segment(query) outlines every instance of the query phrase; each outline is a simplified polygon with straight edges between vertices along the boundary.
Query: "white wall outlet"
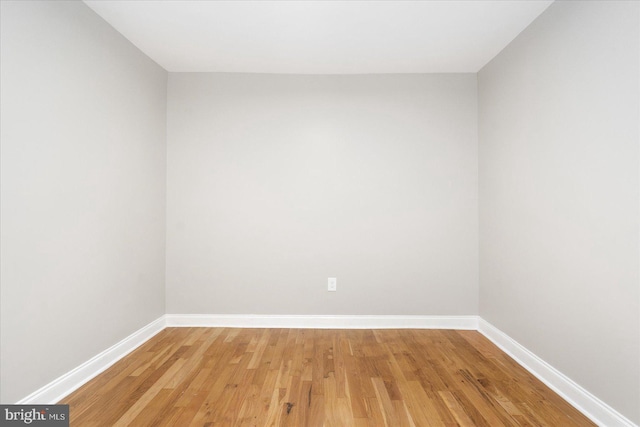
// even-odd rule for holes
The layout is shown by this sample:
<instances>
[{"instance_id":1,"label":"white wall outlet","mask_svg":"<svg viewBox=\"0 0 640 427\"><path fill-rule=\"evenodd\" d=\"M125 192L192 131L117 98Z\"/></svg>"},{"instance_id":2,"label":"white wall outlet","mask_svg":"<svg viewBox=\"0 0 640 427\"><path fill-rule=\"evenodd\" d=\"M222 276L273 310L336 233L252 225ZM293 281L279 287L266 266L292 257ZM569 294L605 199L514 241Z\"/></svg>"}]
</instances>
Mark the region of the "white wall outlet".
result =
<instances>
[{"instance_id":1,"label":"white wall outlet","mask_svg":"<svg viewBox=\"0 0 640 427\"><path fill-rule=\"evenodd\" d=\"M337 278L328 278L328 291L330 291L335 292L337 288Z\"/></svg>"}]
</instances>

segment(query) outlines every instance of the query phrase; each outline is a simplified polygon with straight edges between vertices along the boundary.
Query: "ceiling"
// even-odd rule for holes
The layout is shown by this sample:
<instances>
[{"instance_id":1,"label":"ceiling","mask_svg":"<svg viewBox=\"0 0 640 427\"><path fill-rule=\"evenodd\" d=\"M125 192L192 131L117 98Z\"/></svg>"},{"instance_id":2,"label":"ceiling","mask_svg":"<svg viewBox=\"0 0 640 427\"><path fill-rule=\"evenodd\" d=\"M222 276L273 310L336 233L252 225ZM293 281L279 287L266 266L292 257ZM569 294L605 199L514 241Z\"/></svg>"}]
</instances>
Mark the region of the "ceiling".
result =
<instances>
[{"instance_id":1,"label":"ceiling","mask_svg":"<svg viewBox=\"0 0 640 427\"><path fill-rule=\"evenodd\" d=\"M84 0L86 4L146 54L169 72L224 72L336 74L477 72L551 4L553 0L381 1L290 1Z\"/></svg>"}]
</instances>

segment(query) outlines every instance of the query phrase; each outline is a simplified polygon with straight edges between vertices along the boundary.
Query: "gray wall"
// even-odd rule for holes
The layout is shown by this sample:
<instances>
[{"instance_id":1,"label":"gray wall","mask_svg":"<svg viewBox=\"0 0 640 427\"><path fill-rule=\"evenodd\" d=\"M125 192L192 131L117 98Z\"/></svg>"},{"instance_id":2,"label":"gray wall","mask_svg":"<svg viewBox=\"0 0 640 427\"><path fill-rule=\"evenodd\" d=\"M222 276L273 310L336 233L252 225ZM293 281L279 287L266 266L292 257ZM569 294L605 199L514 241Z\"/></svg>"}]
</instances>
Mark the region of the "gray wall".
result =
<instances>
[{"instance_id":1,"label":"gray wall","mask_svg":"<svg viewBox=\"0 0 640 427\"><path fill-rule=\"evenodd\" d=\"M167 279L167 313L320 314L395 314L468 315L477 313L477 145L476 76L472 74L434 75L318 76L170 73L168 95ZM338 292L327 293L327 278L338 277Z\"/></svg>"},{"instance_id":2,"label":"gray wall","mask_svg":"<svg viewBox=\"0 0 640 427\"><path fill-rule=\"evenodd\" d=\"M35 1L13 2L1 1L1 231L1 402L13 403L104 350L164 313L164 257L166 72L141 53L81 2Z\"/></svg>"},{"instance_id":3,"label":"gray wall","mask_svg":"<svg viewBox=\"0 0 640 427\"><path fill-rule=\"evenodd\" d=\"M480 263L480 315L636 423L640 422L639 216L639 145L639 2L556 2L479 73Z\"/></svg>"}]
</instances>

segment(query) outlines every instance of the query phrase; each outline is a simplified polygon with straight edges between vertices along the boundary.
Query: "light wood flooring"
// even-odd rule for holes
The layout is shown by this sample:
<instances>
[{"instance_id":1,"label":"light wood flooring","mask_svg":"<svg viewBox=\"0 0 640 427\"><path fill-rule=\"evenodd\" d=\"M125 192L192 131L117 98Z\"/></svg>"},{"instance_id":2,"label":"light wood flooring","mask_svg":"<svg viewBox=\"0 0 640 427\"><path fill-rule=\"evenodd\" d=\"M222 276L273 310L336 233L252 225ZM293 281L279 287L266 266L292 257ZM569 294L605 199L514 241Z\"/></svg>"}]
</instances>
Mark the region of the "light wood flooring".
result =
<instances>
[{"instance_id":1,"label":"light wood flooring","mask_svg":"<svg viewBox=\"0 0 640 427\"><path fill-rule=\"evenodd\" d=\"M173 328L168 328L62 401L70 406L71 426L339 426L488 426L548 426L552 427L595 426L589 420L516 363L476 331L430 330L327 330L293 329Z\"/></svg>"}]
</instances>

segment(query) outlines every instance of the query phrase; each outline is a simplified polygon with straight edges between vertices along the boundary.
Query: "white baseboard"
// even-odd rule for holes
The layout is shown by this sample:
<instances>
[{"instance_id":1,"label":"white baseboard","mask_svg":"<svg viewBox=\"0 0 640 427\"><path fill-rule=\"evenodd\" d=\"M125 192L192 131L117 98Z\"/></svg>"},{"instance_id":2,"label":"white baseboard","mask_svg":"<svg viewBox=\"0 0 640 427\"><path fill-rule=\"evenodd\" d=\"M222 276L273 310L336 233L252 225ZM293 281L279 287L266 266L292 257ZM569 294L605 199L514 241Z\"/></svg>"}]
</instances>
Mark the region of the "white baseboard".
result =
<instances>
[{"instance_id":1,"label":"white baseboard","mask_svg":"<svg viewBox=\"0 0 640 427\"><path fill-rule=\"evenodd\" d=\"M453 329L476 330L478 326L478 317L473 315L467 316L417 316L371 315L222 315L166 314L167 327L234 327L257 328L305 328L328 329L403 329L407 328L422 329Z\"/></svg>"},{"instance_id":2,"label":"white baseboard","mask_svg":"<svg viewBox=\"0 0 640 427\"><path fill-rule=\"evenodd\" d=\"M17 404L52 404L56 403L105 370L121 359L129 353L147 341L166 327L164 315L162 316L84 363L39 389L17 402Z\"/></svg>"},{"instance_id":3,"label":"white baseboard","mask_svg":"<svg viewBox=\"0 0 640 427\"><path fill-rule=\"evenodd\" d=\"M607 427L638 427L638 426L553 367L503 332L480 317L477 330L490 340L511 357L524 368L539 379L569 403L600 426Z\"/></svg>"}]
</instances>

